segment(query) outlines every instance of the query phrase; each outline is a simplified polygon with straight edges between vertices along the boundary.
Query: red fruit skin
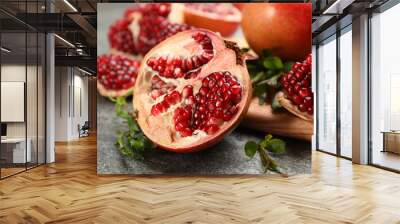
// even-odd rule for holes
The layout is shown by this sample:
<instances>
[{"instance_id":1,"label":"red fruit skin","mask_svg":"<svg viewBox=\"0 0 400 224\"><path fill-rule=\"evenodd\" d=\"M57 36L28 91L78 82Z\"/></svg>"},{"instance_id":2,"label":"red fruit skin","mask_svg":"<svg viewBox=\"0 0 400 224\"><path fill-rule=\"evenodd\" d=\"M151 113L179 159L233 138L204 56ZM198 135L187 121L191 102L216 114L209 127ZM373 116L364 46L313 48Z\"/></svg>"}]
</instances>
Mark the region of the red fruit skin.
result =
<instances>
[{"instance_id":1,"label":"red fruit skin","mask_svg":"<svg viewBox=\"0 0 400 224\"><path fill-rule=\"evenodd\" d=\"M222 36L227 37L232 35L237 29L240 24L240 20L235 21L231 21L225 20L222 18L211 18L201 14L197 13L196 13L192 10L188 10L186 7L183 14L184 16L184 23L193 26L197 28L201 28L208 29L215 32L219 32Z\"/></svg>"},{"instance_id":2,"label":"red fruit skin","mask_svg":"<svg viewBox=\"0 0 400 224\"><path fill-rule=\"evenodd\" d=\"M247 4L245 3L233 3L234 6L241 11L242 11L243 7Z\"/></svg>"},{"instance_id":3,"label":"red fruit skin","mask_svg":"<svg viewBox=\"0 0 400 224\"><path fill-rule=\"evenodd\" d=\"M274 55L278 56L285 60L302 61L311 51L312 37L311 39L312 7L311 3L251 3L245 5L242 12L242 28L246 39L250 46L256 53L260 55L263 49L270 49Z\"/></svg>"},{"instance_id":4,"label":"red fruit skin","mask_svg":"<svg viewBox=\"0 0 400 224\"><path fill-rule=\"evenodd\" d=\"M234 130L238 126L248 110L252 96L252 87L250 77L247 72L246 63L240 68L243 73L243 83L241 83L244 88L241 102L239 103L240 109L229 122L229 124L222 128L214 135L210 135L202 139L201 142L197 142L181 147L173 147L159 142L160 138L162 139L162 135L159 135L150 131L150 127L147 123L147 119L141 111L145 111L144 106L140 101L140 96L143 91L140 87L144 86L145 79L146 69L143 65L158 49L159 46L165 44L170 44L172 37L171 37L158 44L158 45L148 52L144 58L136 82L134 92L133 105L134 108L137 112L137 120L143 132L148 138L162 149L173 152L180 153L191 153L200 151L210 147L222 140L225 136ZM210 31L203 29L198 29L194 30L181 32L173 36L180 36L187 35L187 33L200 32L206 33L212 37L212 39L216 38L216 34ZM157 128L152 129L157 131Z\"/></svg>"}]
</instances>

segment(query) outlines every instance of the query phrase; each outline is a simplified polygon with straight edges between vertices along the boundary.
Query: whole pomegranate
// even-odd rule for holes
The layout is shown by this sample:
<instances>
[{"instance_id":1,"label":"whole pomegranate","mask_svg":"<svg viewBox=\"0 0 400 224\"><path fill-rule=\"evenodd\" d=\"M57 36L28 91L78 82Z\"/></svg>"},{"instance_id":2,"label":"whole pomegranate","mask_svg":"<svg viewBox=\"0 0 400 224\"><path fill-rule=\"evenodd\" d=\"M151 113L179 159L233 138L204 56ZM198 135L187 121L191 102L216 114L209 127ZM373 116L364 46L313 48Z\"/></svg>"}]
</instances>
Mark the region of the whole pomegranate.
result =
<instances>
[{"instance_id":1,"label":"whole pomegranate","mask_svg":"<svg viewBox=\"0 0 400 224\"><path fill-rule=\"evenodd\" d=\"M139 61L120 55L114 55L111 54L107 55L102 55L97 57L97 87L100 94L104 96L110 97L114 97L130 95L133 91L134 86L139 69L140 63Z\"/></svg>"},{"instance_id":2,"label":"whole pomegranate","mask_svg":"<svg viewBox=\"0 0 400 224\"><path fill-rule=\"evenodd\" d=\"M144 55L153 47L163 40L181 31L190 29L191 27L187 25L172 22L167 18L171 11L171 3L146 3L133 7L126 10L122 19L118 20L110 27L108 35L109 41L112 48L117 51L133 55Z\"/></svg>"},{"instance_id":3,"label":"whole pomegranate","mask_svg":"<svg viewBox=\"0 0 400 224\"><path fill-rule=\"evenodd\" d=\"M166 150L182 153L192 152L200 150L210 146L220 140L236 126L248 108L251 96L251 84L243 56L239 48L232 42L225 41L218 35L210 31L202 29L193 29L193 30L181 32L165 40L152 49L144 58L136 83L134 91L134 108L137 112L138 124L149 139Z\"/></svg>"},{"instance_id":4,"label":"whole pomegranate","mask_svg":"<svg viewBox=\"0 0 400 224\"><path fill-rule=\"evenodd\" d=\"M308 120L313 120L313 95L311 87L311 68L312 58L311 54L302 62L298 62L293 65L291 71L281 77L280 81L282 86L284 90L284 96L280 97L280 101L283 106L291 112L303 119ZM288 98L290 102L287 101Z\"/></svg>"},{"instance_id":5,"label":"whole pomegranate","mask_svg":"<svg viewBox=\"0 0 400 224\"><path fill-rule=\"evenodd\" d=\"M203 28L208 29L215 32L219 32L223 36L229 36L233 34L237 29L241 21L241 13L239 9L235 7L232 3L186 3L184 9L183 17L186 24L199 28Z\"/></svg>"},{"instance_id":6,"label":"whole pomegranate","mask_svg":"<svg viewBox=\"0 0 400 224\"><path fill-rule=\"evenodd\" d=\"M250 46L256 53L260 55L263 49L267 49L271 50L273 54L278 56L285 60L299 61L304 59L311 51L311 33L312 11L311 3L253 3L244 5L242 12L242 28L246 39Z\"/></svg>"}]
</instances>

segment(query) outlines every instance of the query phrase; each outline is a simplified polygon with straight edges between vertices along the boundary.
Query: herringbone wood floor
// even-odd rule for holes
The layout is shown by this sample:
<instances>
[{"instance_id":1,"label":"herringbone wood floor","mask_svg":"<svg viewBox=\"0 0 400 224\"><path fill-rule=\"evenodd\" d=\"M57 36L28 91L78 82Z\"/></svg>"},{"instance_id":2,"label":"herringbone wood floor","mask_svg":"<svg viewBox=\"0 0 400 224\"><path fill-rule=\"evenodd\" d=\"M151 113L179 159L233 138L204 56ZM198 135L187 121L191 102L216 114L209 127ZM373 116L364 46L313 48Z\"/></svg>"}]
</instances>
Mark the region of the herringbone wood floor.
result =
<instances>
[{"instance_id":1,"label":"herringbone wood floor","mask_svg":"<svg viewBox=\"0 0 400 224\"><path fill-rule=\"evenodd\" d=\"M0 181L0 223L179 223L374 223L400 223L400 175L375 168L366 166L353 165L348 161L317 152L313 153L313 174L284 178L277 176L260 177L252 176L228 177L145 177L123 176L96 176L96 140L92 137L67 144L57 144L56 163L40 167L10 178Z\"/></svg>"}]
</instances>

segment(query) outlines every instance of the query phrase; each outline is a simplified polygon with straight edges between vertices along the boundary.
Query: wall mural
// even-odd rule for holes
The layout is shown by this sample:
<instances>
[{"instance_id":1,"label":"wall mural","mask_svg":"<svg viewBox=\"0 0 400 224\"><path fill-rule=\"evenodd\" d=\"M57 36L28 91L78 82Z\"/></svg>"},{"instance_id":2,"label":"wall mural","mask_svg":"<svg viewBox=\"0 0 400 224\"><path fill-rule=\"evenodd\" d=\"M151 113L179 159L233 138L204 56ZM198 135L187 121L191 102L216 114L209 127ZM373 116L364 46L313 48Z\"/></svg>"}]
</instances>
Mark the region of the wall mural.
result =
<instances>
[{"instance_id":1,"label":"wall mural","mask_svg":"<svg viewBox=\"0 0 400 224\"><path fill-rule=\"evenodd\" d=\"M313 132L313 95L311 81L311 4L306 3L136 3L98 3L98 57L97 61L98 115L98 174L191 174L210 175L233 174L273 174L290 175L300 173L310 173L311 161L311 139Z\"/></svg>"}]
</instances>

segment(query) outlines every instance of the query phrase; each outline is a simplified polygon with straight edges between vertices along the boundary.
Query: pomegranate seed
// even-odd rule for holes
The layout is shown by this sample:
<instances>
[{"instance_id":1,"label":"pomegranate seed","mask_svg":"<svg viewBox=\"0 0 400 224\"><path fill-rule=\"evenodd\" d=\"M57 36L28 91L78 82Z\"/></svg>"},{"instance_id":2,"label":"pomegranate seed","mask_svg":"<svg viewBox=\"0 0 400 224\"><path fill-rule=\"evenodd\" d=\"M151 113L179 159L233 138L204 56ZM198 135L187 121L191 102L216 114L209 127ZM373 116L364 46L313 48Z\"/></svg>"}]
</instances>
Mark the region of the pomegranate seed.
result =
<instances>
[{"instance_id":1,"label":"pomegranate seed","mask_svg":"<svg viewBox=\"0 0 400 224\"><path fill-rule=\"evenodd\" d=\"M205 128L205 130L207 133L208 134L213 134L217 132L219 130L219 126L214 124L210 125Z\"/></svg>"},{"instance_id":2,"label":"pomegranate seed","mask_svg":"<svg viewBox=\"0 0 400 224\"><path fill-rule=\"evenodd\" d=\"M188 97L193 95L193 86L189 85L188 85L184 87L182 91L182 94L183 98L188 98Z\"/></svg>"}]
</instances>

